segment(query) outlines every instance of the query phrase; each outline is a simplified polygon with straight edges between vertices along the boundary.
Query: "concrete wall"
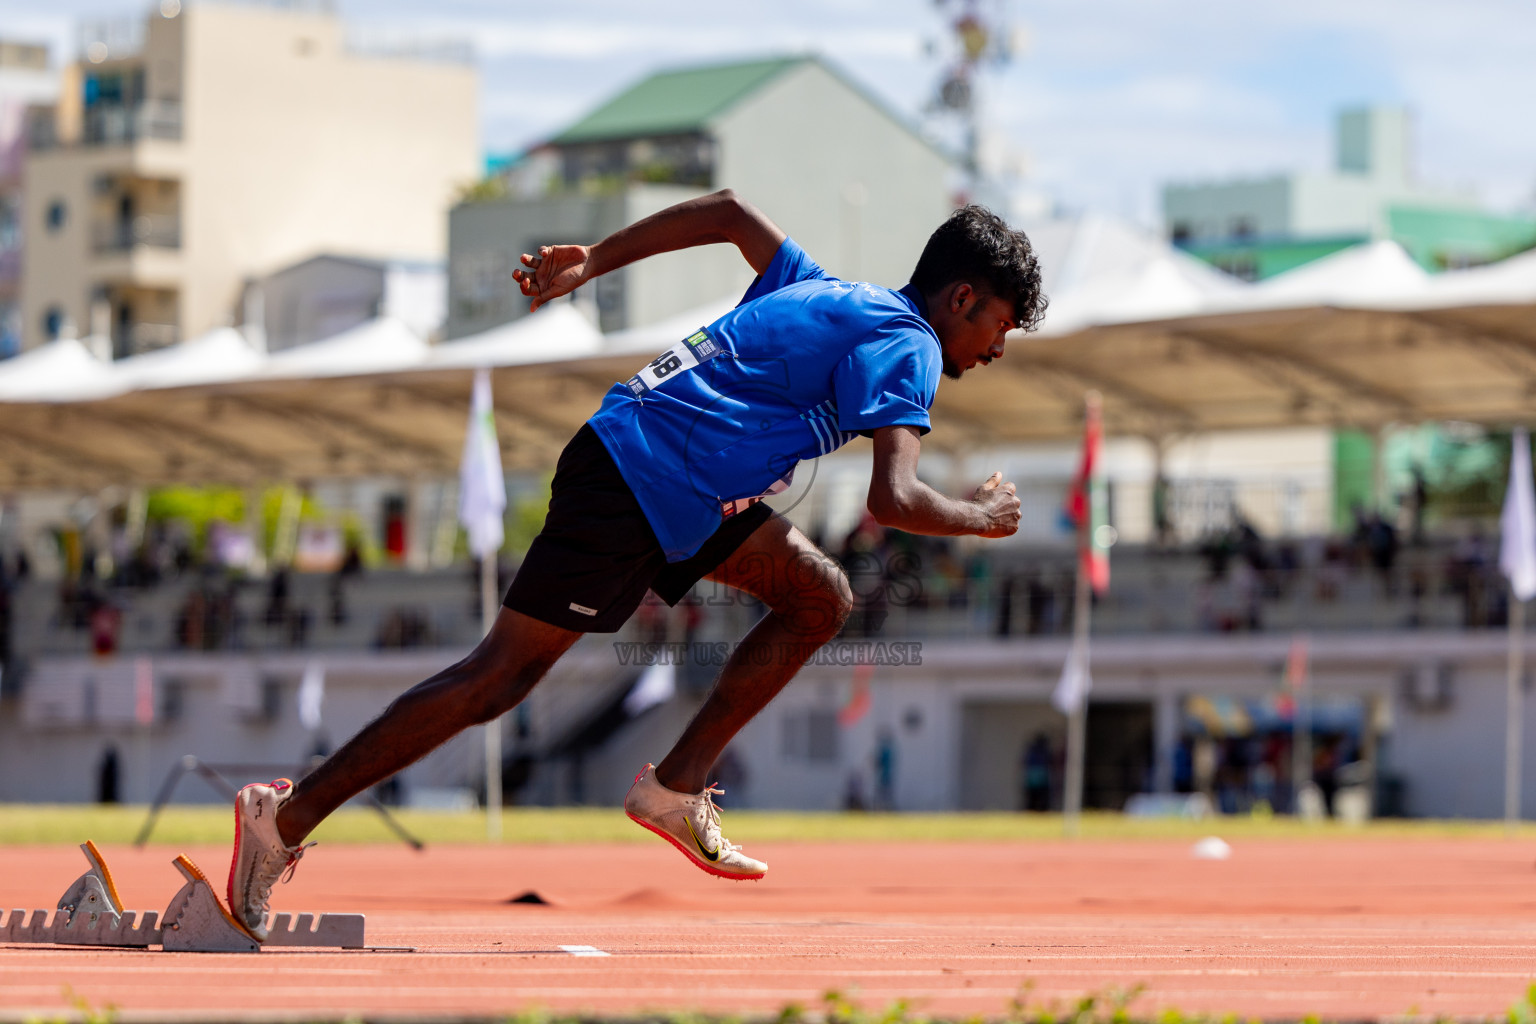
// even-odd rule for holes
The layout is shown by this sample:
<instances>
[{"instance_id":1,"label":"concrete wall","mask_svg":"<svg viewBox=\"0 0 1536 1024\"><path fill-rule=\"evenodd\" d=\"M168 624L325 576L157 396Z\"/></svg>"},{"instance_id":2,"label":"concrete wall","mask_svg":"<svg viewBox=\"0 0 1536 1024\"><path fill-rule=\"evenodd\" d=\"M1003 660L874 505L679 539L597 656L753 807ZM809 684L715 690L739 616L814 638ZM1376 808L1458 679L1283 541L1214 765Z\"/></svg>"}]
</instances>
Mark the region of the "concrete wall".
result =
<instances>
[{"instance_id":1,"label":"concrete wall","mask_svg":"<svg viewBox=\"0 0 1536 1024\"><path fill-rule=\"evenodd\" d=\"M764 211L835 275L897 286L905 283L929 234L950 211L944 158L859 90L813 61L781 74L721 116L712 127L719 155L714 188L732 187ZM620 227L706 190L676 185L633 184L610 196L563 195L461 205L451 212L449 338L463 337L526 315L526 304L509 278L518 254L544 242L592 243ZM716 245L655 256L598 280L577 300L592 303L604 331L650 325L746 290L754 273L731 246Z\"/></svg>"},{"instance_id":2,"label":"concrete wall","mask_svg":"<svg viewBox=\"0 0 1536 1024\"><path fill-rule=\"evenodd\" d=\"M852 778L858 775L866 798L873 796L874 756L883 731L896 741L895 806L907 810L1018 808L1020 751L1037 730L1060 739L1065 720L1047 705L1069 642L1064 638L927 642L918 649L921 664L881 665L872 673L870 710L816 750L806 743L807 716L819 716L823 725L849 701L854 671L847 665L808 666L734 741L747 778L735 795L735 805L831 810L842 807ZM146 801L177 758L189 752L214 762L291 762L312 752L316 741L297 724L296 688L309 655L280 655L249 663L240 655L186 655L155 657L156 686L178 678L184 687L182 715L144 729L121 723L123 704L100 696L97 723L26 727L18 700L0 706L0 801L85 801L92 798L102 752L110 742L120 749L124 800ZM1320 698L1382 704L1379 768L1405 782L1406 809L1415 816L1496 818L1502 809L1504 710L1501 633L1421 633L1314 635L1312 645L1313 691ZM1155 727L1153 777L1167 784L1185 699L1195 695L1259 696L1277 691L1288 636L1112 637L1096 642L1093 671L1095 707L1142 708L1140 734L1116 742L1144 743L1147 714ZM705 671L678 698L628 725L578 767L562 761L544 765L525 795L532 801L562 801L579 789L585 803L616 804L641 764L663 757L696 707L711 674ZM463 653L446 650L328 656L324 720L330 746L335 746L407 687ZM589 637L558 666L528 701L534 737L545 739L614 693L635 671L618 665L606 637ZM479 784L479 736L469 733L405 772L405 789ZM243 665L277 684L271 717L241 705L227 679ZM1536 758L1527 757L1523 769L1524 813L1536 817ZM218 797L201 783L189 779L178 799L212 803ZM1414 687L1404 681L1423 670L1450 681L1445 689ZM1536 720L1528 701L1525 723L1528 736ZM509 721L507 750L517 749Z\"/></svg>"},{"instance_id":3,"label":"concrete wall","mask_svg":"<svg viewBox=\"0 0 1536 1024\"><path fill-rule=\"evenodd\" d=\"M357 56L345 49L342 23L334 17L264 7L210 4L193 6L174 19L151 15L143 55L149 101L180 105L181 138L98 146L69 145L30 156L27 178L40 184L27 197L28 244L23 289L25 346L42 341L40 316L51 305L60 304L84 334L93 289L108 284L174 288L178 294L181 336L190 337L237 318L243 282L320 252L335 251L387 259L438 260L445 252L444 216L456 187L479 176L476 72L467 67ZM89 214L95 181L103 172L164 178L180 183L180 248L103 257L91 253ZM72 214L65 230L52 235L41 224L47 205L62 198Z\"/></svg>"},{"instance_id":4,"label":"concrete wall","mask_svg":"<svg viewBox=\"0 0 1536 1024\"><path fill-rule=\"evenodd\" d=\"M666 320L728 296L740 296L752 282L755 273L733 245L713 245L657 255L619 271L616 286L621 291L625 326L642 326ZM631 223L673 204L700 194L700 190L684 186L636 185L625 191L625 223Z\"/></svg>"},{"instance_id":5,"label":"concrete wall","mask_svg":"<svg viewBox=\"0 0 1536 1024\"><path fill-rule=\"evenodd\" d=\"M465 203L453 207L448 218L449 243L447 339L469 336L527 315L528 305L510 274L520 266L519 254L536 252L538 245L567 243L590 244L623 225L624 205L622 196L595 197L575 194L544 198ZM595 302L595 295L581 297Z\"/></svg>"},{"instance_id":6,"label":"concrete wall","mask_svg":"<svg viewBox=\"0 0 1536 1024\"><path fill-rule=\"evenodd\" d=\"M1191 240L1231 237L1239 219L1249 224L1251 234L1258 236L1285 234L1291 230L1293 198L1291 179L1280 177L1264 179L1206 184L1177 184L1165 186L1163 193L1163 210L1166 229L1172 234L1183 227Z\"/></svg>"},{"instance_id":7,"label":"concrete wall","mask_svg":"<svg viewBox=\"0 0 1536 1024\"><path fill-rule=\"evenodd\" d=\"M323 339L368 321L382 312L385 290L385 265L330 258L316 258L274 274L260 283L263 322L268 351L275 351Z\"/></svg>"},{"instance_id":8,"label":"concrete wall","mask_svg":"<svg viewBox=\"0 0 1536 1024\"><path fill-rule=\"evenodd\" d=\"M896 287L905 284L928 236L953 208L945 180L950 168L943 156L861 91L816 62L805 62L779 76L720 117L714 127L719 146L716 186L735 188L782 227L830 272L840 277Z\"/></svg>"},{"instance_id":9,"label":"concrete wall","mask_svg":"<svg viewBox=\"0 0 1536 1024\"><path fill-rule=\"evenodd\" d=\"M441 259L446 249L444 217L456 187L478 177L477 75L470 68L353 55L343 47L343 25L338 19L254 7L206 5L187 10L185 144L192 153L185 189L183 244L200 277L185 293L183 327L192 334L216 325L228 314L243 276L269 271L319 252L334 251L384 258Z\"/></svg>"}]
</instances>

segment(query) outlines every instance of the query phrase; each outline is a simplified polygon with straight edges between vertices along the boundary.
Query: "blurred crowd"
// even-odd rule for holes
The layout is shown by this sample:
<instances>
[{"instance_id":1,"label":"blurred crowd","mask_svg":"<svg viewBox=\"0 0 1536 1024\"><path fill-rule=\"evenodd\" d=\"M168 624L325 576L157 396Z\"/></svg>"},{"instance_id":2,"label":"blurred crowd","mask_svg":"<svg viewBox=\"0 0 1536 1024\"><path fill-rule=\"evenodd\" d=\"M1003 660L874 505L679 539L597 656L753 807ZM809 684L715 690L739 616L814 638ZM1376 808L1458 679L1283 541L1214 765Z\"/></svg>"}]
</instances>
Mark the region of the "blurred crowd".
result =
<instances>
[{"instance_id":1,"label":"blurred crowd","mask_svg":"<svg viewBox=\"0 0 1536 1024\"><path fill-rule=\"evenodd\" d=\"M1506 624L1509 604L1497 561L1497 540L1474 522L1459 537L1426 537L1420 529L1402 531L1377 514L1357 509L1352 531L1330 537L1266 538L1244 516L1196 545L1119 549L1109 594L1095 600L1095 630L1108 633L1174 630L1226 633L1298 628L1492 628ZM194 546L190 532L173 524L151 524L138 547L102 552L83 548L69 562L77 568L58 581L50 630L87 637L99 655L116 651L126 628L140 630L139 644L201 651L310 646L322 632L329 645L399 649L458 642L464 638L446 634L432 600L413 593L410 574L389 573L390 596L372 601L360 615L355 604L366 569L359 548L349 544L339 565L324 574L278 568L260 577L218 561L213 545ZM895 635L1036 636L1066 634L1072 629L1075 558L1070 549L1026 551L912 535L884 528L867 516L842 538L814 538L845 567L856 602L844 635L855 638ZM749 616L758 610L750 599L736 593L686 599L676 625L655 601L642 606L632 628L643 638L693 641L715 606L735 603ZM12 647L13 591L33 574L25 554L16 550L0 559L0 655ZM478 574L472 564L466 574L465 605L454 618L478 623ZM502 565L503 587L514 566Z\"/></svg>"}]
</instances>

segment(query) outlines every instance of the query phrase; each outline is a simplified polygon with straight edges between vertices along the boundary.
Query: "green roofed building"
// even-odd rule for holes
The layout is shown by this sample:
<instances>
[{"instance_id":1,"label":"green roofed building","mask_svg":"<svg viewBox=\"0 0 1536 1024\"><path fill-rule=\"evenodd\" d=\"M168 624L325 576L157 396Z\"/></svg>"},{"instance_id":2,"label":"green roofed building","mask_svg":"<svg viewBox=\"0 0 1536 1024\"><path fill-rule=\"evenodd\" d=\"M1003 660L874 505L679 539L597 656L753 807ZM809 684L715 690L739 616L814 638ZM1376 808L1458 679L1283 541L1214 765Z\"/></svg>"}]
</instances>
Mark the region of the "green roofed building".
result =
<instances>
[{"instance_id":1,"label":"green roofed building","mask_svg":"<svg viewBox=\"0 0 1536 1024\"><path fill-rule=\"evenodd\" d=\"M1429 188L1415 181L1411 172L1411 121L1406 111L1393 109L1360 109L1341 112L1336 127L1336 166L1331 172L1293 173L1258 179L1167 185L1163 193L1164 225L1172 242L1186 251L1246 281L1265 279L1352 245L1383 238L1397 241L1428 271L1490 263L1536 245L1536 219L1488 212L1468 193Z\"/></svg>"},{"instance_id":2,"label":"green roofed building","mask_svg":"<svg viewBox=\"0 0 1536 1024\"><path fill-rule=\"evenodd\" d=\"M505 195L462 203L450 213L449 338L470 335L523 316L527 307L509 277L518 255L543 242L588 242L671 203L729 186L763 209L830 271L843 277L896 285L905 283L925 239L950 209L951 159L872 93L819 57L791 56L659 70L608 99L507 165L501 174ZM707 247L654 258L602 278L576 300L592 306L604 331L649 325L740 293L751 280L751 270L727 247Z\"/></svg>"},{"instance_id":3,"label":"green roofed building","mask_svg":"<svg viewBox=\"0 0 1536 1024\"><path fill-rule=\"evenodd\" d=\"M782 73L809 59L789 57L665 71L652 75L604 103L556 135L550 143L562 146L608 140L696 133L709 125L714 118Z\"/></svg>"}]
</instances>

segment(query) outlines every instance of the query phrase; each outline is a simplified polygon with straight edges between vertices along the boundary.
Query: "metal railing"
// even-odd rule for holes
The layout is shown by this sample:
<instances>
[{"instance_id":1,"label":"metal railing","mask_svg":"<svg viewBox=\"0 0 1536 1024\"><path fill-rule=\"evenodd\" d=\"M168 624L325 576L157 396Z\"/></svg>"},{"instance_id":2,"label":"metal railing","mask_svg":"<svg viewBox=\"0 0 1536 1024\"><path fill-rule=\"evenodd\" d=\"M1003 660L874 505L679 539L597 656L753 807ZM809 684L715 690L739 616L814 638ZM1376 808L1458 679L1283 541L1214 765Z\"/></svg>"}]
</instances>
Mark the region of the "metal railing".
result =
<instances>
[{"instance_id":1,"label":"metal railing","mask_svg":"<svg viewBox=\"0 0 1536 1024\"><path fill-rule=\"evenodd\" d=\"M180 220L177 214L146 214L134 218L130 221L116 220L96 223L93 228L93 248L98 253L116 253L128 251L139 246L169 249L179 249L181 244Z\"/></svg>"},{"instance_id":2,"label":"metal railing","mask_svg":"<svg viewBox=\"0 0 1536 1024\"><path fill-rule=\"evenodd\" d=\"M120 330L114 332L114 347L119 354L126 355L140 354L177 344L181 338L178 325L148 322L138 322L127 326L126 331Z\"/></svg>"},{"instance_id":3,"label":"metal railing","mask_svg":"<svg viewBox=\"0 0 1536 1024\"><path fill-rule=\"evenodd\" d=\"M182 108L179 102L157 100L144 102L135 106L105 104L88 108L85 113L82 129L81 143L87 145L108 145L123 144L148 139L179 141L182 137Z\"/></svg>"}]
</instances>

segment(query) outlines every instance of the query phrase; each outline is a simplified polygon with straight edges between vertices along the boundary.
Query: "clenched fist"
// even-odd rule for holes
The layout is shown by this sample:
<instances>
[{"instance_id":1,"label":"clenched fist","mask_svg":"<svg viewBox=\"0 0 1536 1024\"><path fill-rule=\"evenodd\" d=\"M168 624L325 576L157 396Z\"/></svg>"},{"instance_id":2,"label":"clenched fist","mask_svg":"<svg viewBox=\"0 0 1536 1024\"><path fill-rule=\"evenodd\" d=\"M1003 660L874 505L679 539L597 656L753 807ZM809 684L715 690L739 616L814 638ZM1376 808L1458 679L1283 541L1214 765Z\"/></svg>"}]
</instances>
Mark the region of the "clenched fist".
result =
<instances>
[{"instance_id":1,"label":"clenched fist","mask_svg":"<svg viewBox=\"0 0 1536 1024\"><path fill-rule=\"evenodd\" d=\"M998 538L1010 536L1017 532L1021 516L1021 504L1016 492L1016 486L1011 482L1004 482L1000 471L992 474L975 492L973 502L979 506L985 518L985 527L976 533L981 537Z\"/></svg>"}]
</instances>

